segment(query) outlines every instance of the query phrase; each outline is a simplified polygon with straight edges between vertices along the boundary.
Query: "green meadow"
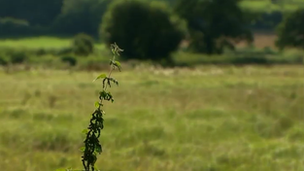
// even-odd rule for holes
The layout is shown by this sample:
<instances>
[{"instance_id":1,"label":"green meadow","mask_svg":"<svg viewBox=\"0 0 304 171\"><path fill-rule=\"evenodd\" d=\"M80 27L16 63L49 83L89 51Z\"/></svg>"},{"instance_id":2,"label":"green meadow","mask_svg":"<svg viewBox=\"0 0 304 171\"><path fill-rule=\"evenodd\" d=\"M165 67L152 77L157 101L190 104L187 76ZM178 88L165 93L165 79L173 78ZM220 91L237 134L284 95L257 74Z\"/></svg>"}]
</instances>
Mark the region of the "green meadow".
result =
<instances>
[{"instance_id":1,"label":"green meadow","mask_svg":"<svg viewBox=\"0 0 304 171\"><path fill-rule=\"evenodd\" d=\"M98 158L96 166L103 171L258 171L302 171L304 167L304 119L303 114L304 88L304 71L302 65L276 65L267 67L249 65L241 67L229 66L216 66L208 65L189 68L179 68L165 69L153 67L146 65L139 65L132 68L123 63L123 72L115 72L113 76L120 82L119 86L112 87L111 91L115 99L114 103L105 103L105 126L100 139L104 150ZM1 69L0 76L0 118L0 167L6 171L32 171L53 170L64 168L82 169L80 148L85 135L81 132L87 125L94 108L94 103L98 98L97 91L101 89L101 82L91 82L95 77L106 70L97 72L71 71L65 70L31 69L27 71L6 72Z\"/></svg>"},{"instance_id":2,"label":"green meadow","mask_svg":"<svg viewBox=\"0 0 304 171\"><path fill-rule=\"evenodd\" d=\"M71 38L49 37L51 36L38 36L36 37L31 37L15 39L1 39L0 43L0 47L5 48L14 48L33 49L57 49L66 48L71 46ZM96 48L102 49L105 47L101 44L95 44Z\"/></svg>"},{"instance_id":3,"label":"green meadow","mask_svg":"<svg viewBox=\"0 0 304 171\"><path fill-rule=\"evenodd\" d=\"M252 11L259 12L266 12L279 11L283 11L288 12L293 11L299 8L299 7L302 8L304 7L304 1L302 0L280 0L276 2L278 3L273 3L273 0L254 0L256 1L250 0L245 0L240 3L240 5L241 7Z\"/></svg>"},{"instance_id":4,"label":"green meadow","mask_svg":"<svg viewBox=\"0 0 304 171\"><path fill-rule=\"evenodd\" d=\"M229 16L241 15L235 4L219 13L218 9L223 1L212 3L207 8L195 1L185 1L180 5L161 6L145 4L127 3L120 6L110 8L113 12L106 10L111 1L71 1L67 0L45 1L46 6L35 0L28 4L35 4L39 9L20 1L19 9L11 6L8 1L1 3L0 33L0 168L4 171L62 171L79 171L83 169L81 159L85 136L83 130L87 128L102 86L102 81L93 81L99 74L109 72L109 63L112 55L110 50L97 35L111 35L108 40L116 40L126 48L131 43L129 60L117 57L122 66L122 72L115 71L112 76L119 81L119 86L114 85L109 89L114 98L114 103L104 102L104 128L101 133L100 141L103 148L95 165L101 171L304 171L304 49L299 47L280 49L274 44L278 38L285 44L299 45L298 39L290 42L275 29L282 17L304 6L304 0L244 0L239 4L244 11L262 16L250 25L254 40L250 45L243 41L234 42L235 50L224 48L222 54L207 55L202 53L193 53L189 47L191 40L197 41L197 47L210 52L217 49L208 46L221 47L228 38L237 36L235 30L243 31L244 27L236 22L244 23L240 19L232 20ZM172 52L169 59L166 51L181 39L178 29L187 26L189 32L176 51ZM154 62L150 60L143 61L137 60L136 56L145 59L149 57L168 57ZM176 17L185 15L186 21L180 25ZM143 22L135 32L129 25ZM82 32L97 36L91 39L84 35L75 35ZM228 15L218 22L205 22ZM191 14L192 7L196 2L199 8ZM176 16L168 12L178 8ZM225 31L217 28L225 23ZM212 13L206 18L199 15ZM115 29L126 27L129 31ZM136 14L143 16L133 20ZM171 4L175 0L165 0Z\"/></svg>"}]
</instances>

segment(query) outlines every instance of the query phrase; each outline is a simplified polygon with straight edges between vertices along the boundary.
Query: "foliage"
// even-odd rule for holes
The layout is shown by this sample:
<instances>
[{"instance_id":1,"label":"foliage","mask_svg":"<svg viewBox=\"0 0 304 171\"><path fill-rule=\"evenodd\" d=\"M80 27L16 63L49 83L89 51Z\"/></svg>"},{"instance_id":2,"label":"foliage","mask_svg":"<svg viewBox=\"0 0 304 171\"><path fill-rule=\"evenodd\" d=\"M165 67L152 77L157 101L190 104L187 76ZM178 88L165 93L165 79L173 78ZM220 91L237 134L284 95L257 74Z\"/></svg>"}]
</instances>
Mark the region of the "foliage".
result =
<instances>
[{"instance_id":1,"label":"foliage","mask_svg":"<svg viewBox=\"0 0 304 171\"><path fill-rule=\"evenodd\" d=\"M77 59L75 57L71 56L63 56L62 58L61 56L61 61L64 62L68 63L70 66L75 66L77 63Z\"/></svg>"},{"instance_id":2,"label":"foliage","mask_svg":"<svg viewBox=\"0 0 304 171\"><path fill-rule=\"evenodd\" d=\"M173 59L176 66L180 66L193 67L203 65L207 65L211 64L216 65L230 65L234 66L243 65L258 65L262 66L265 65L288 64L303 65L304 58L303 55L303 51L299 50L292 51L288 50L281 52L280 51L267 48L263 49L249 49L245 48L243 49L239 49L236 51L226 52L220 55L214 54L216 55L211 55L196 53L198 54L183 52L181 52L175 55Z\"/></svg>"},{"instance_id":3,"label":"foliage","mask_svg":"<svg viewBox=\"0 0 304 171\"><path fill-rule=\"evenodd\" d=\"M98 31L101 20L104 13L108 5L112 0L63 0L62 12L56 19L52 26L56 33L60 33L72 35L77 34L82 32L94 36L98 36Z\"/></svg>"},{"instance_id":4,"label":"foliage","mask_svg":"<svg viewBox=\"0 0 304 171\"><path fill-rule=\"evenodd\" d=\"M183 26L183 22L176 16L173 15L165 4L154 2L150 3L136 0L122 0L113 3L108 9L104 16L101 28L101 36L105 43L109 44L112 42L117 42L122 48L126 49L122 57L126 59L134 59L147 60L145 59L157 60L169 58L170 53L177 49L184 35L185 30Z\"/></svg>"},{"instance_id":5,"label":"foliage","mask_svg":"<svg viewBox=\"0 0 304 171\"><path fill-rule=\"evenodd\" d=\"M9 62L9 61L6 56L5 56L2 54L0 54L0 66L6 66Z\"/></svg>"},{"instance_id":6,"label":"foliage","mask_svg":"<svg viewBox=\"0 0 304 171\"><path fill-rule=\"evenodd\" d=\"M210 54L218 54L222 53L224 48L234 49L233 42L237 42L243 40L251 42L253 38L251 33L248 27L250 21L242 9L238 6L239 0L179 0L175 7L175 10L179 15L187 20L190 33L191 40L190 47L193 51L205 53Z\"/></svg>"},{"instance_id":7,"label":"foliage","mask_svg":"<svg viewBox=\"0 0 304 171\"><path fill-rule=\"evenodd\" d=\"M4 17L6 18L0 18L0 22L1 26L4 25L2 26L8 25L8 27L11 25L16 25L16 27L29 26L29 25L28 21L20 19L13 18L9 17Z\"/></svg>"},{"instance_id":8,"label":"foliage","mask_svg":"<svg viewBox=\"0 0 304 171\"><path fill-rule=\"evenodd\" d=\"M0 65L7 65L8 63L13 64L21 64L28 60L29 56L30 55L28 51L24 49L20 49L6 48L0 48Z\"/></svg>"},{"instance_id":9,"label":"foliage","mask_svg":"<svg viewBox=\"0 0 304 171\"><path fill-rule=\"evenodd\" d=\"M1 33L0 31L0 36L3 37L13 36L17 34L20 35L26 35L43 33L44 30L42 28L36 27L31 26L29 22L25 20L21 19L14 18L8 17L4 17L6 18L0 18L0 27Z\"/></svg>"},{"instance_id":10,"label":"foliage","mask_svg":"<svg viewBox=\"0 0 304 171\"><path fill-rule=\"evenodd\" d=\"M108 68L107 62L108 60L106 56L108 56L110 52L101 44L95 44L94 49L99 53L93 53L86 57L74 55L70 48L72 39L60 39L52 37L40 37L36 38L16 39L17 40L10 39L0 40L0 57L2 60L3 64L9 63L13 54L17 52L25 54L26 58L25 60L27 65L35 67L38 65L45 67L49 69L54 68L62 68L62 66L66 66L62 60L63 57L75 57L77 62L74 69L85 71L99 71ZM282 52L278 51L277 49L268 47L264 49L252 48L239 48L236 50L231 52L227 51L220 55L214 55L210 56L205 54L198 54L180 51L172 54L171 59L174 60L170 63L174 66L198 66L202 64L226 64L233 65L235 61L240 60L245 64L253 63L253 58L257 58L266 57L268 63L273 65L278 63L283 64L303 64L303 52L299 49L286 49ZM132 60L125 63L133 69ZM262 37L263 38L255 43L257 43L266 40ZM135 60L139 63L144 61ZM157 65L162 64L161 60ZM150 61L146 61L145 62L154 63ZM260 65L261 63L255 63ZM240 59L245 58L247 59Z\"/></svg>"},{"instance_id":11,"label":"foliage","mask_svg":"<svg viewBox=\"0 0 304 171\"><path fill-rule=\"evenodd\" d=\"M13 64L19 64L23 63L26 59L27 58L26 54L20 51L16 51L18 52L13 52L10 57L10 62Z\"/></svg>"},{"instance_id":12,"label":"foliage","mask_svg":"<svg viewBox=\"0 0 304 171\"><path fill-rule=\"evenodd\" d=\"M75 36L73 42L72 47L75 54L81 56L86 56L92 53L93 53L94 47L94 42L93 38L88 35L84 34L85 33L80 33Z\"/></svg>"},{"instance_id":13,"label":"foliage","mask_svg":"<svg viewBox=\"0 0 304 171\"><path fill-rule=\"evenodd\" d=\"M120 71L120 64L116 59L116 58L122 50L116 44L112 44L112 48L113 56L112 60L110 62L111 69L108 75L104 74L99 75L94 81L99 79L103 79L102 84L102 88L103 88L99 93L99 101L95 102L95 106L97 109L93 112L92 117L90 121L89 127L85 130L84 131L86 134L86 138L84 141L85 146L81 149L83 150L82 160L85 171L94 171L95 167L95 163L97 159L97 154L100 154L102 151L102 147L99 141L100 133L100 132L104 127L103 120L104 122L103 116L105 112L102 108L104 106L103 101L109 101L114 102L114 99L111 93L107 91L107 86L111 87L111 83L118 85L118 81L112 77L111 76L112 73L114 69L119 69Z\"/></svg>"},{"instance_id":14,"label":"foliage","mask_svg":"<svg viewBox=\"0 0 304 171\"><path fill-rule=\"evenodd\" d=\"M26 1L22 0L0 0L0 18L4 18L9 17L27 21L30 25L27 27L32 35L43 35L47 34L58 35L74 35L83 32L92 36L97 37L99 32L99 26L103 16L109 4L116 0L36 0L30 0ZM281 21L281 16L286 12L293 12L304 4L302 0L284 1L276 2L268 0L259 1L244 0L240 2L240 7L245 10L255 13L262 17L256 22L250 24L250 27L256 29L273 29L276 24ZM11 36L3 32L4 28L0 28L1 32L0 35L8 37L17 36L15 37L25 36L24 29L10 29ZM168 8L170 8L176 4L179 0L154 0L152 1L164 2L168 4ZM151 3L151 0L141 0L145 3ZM191 0L187 1L191 5ZM219 6L219 9L224 8Z\"/></svg>"},{"instance_id":15,"label":"foliage","mask_svg":"<svg viewBox=\"0 0 304 171\"><path fill-rule=\"evenodd\" d=\"M277 46L282 49L285 47L296 47L304 49L304 24L303 20L304 16L304 8L302 8L287 16L281 24L279 25L277 29L278 39L276 43Z\"/></svg>"},{"instance_id":16,"label":"foliage","mask_svg":"<svg viewBox=\"0 0 304 171\"><path fill-rule=\"evenodd\" d=\"M26 20L32 25L41 25L45 26L50 24L60 12L62 4L62 0L26 0L27 1L21 0L1 0L0 3L0 17L11 17Z\"/></svg>"},{"instance_id":17,"label":"foliage","mask_svg":"<svg viewBox=\"0 0 304 171\"><path fill-rule=\"evenodd\" d=\"M283 19L283 15L287 13L287 12L280 11L276 10L278 11L266 12L251 12L255 17L251 24L250 24L253 29L261 29L270 30L274 30L277 26Z\"/></svg>"}]
</instances>

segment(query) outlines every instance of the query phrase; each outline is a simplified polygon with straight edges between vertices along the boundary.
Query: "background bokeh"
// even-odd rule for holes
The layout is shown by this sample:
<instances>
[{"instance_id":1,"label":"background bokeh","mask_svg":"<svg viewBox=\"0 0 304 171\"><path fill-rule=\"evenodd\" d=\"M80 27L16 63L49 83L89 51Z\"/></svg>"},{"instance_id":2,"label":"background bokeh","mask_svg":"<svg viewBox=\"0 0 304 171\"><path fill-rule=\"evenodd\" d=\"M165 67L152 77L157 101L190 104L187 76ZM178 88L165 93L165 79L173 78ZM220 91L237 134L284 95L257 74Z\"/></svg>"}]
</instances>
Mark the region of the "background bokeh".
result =
<instances>
[{"instance_id":1,"label":"background bokeh","mask_svg":"<svg viewBox=\"0 0 304 171\"><path fill-rule=\"evenodd\" d=\"M114 72L113 77L119 81L119 86L113 86L110 90L115 99L115 103L105 103L105 126L100 139L104 150L98 158L96 167L104 171L278 171L302 171L304 167L304 62L304 0L109 0L0 0L0 166L3 171L33 171L54 170L62 168L82 169L80 148L83 144L84 135L80 132L87 127L99 91L102 87L100 82L91 81L101 73L108 73L111 56L110 44L116 42L124 51L118 59L122 65L122 72Z\"/></svg>"}]
</instances>

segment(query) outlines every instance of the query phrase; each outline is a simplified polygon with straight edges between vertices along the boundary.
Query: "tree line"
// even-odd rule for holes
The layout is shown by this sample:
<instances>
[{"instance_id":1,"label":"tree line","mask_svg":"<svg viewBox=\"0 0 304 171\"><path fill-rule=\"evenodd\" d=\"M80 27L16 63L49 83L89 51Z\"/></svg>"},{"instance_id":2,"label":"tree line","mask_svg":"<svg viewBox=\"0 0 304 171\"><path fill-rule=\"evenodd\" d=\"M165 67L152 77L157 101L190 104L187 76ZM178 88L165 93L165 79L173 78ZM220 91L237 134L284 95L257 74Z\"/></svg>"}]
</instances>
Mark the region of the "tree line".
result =
<instances>
[{"instance_id":1,"label":"tree line","mask_svg":"<svg viewBox=\"0 0 304 171\"><path fill-rule=\"evenodd\" d=\"M67 35L75 35L79 33L84 33L96 38L99 37L107 44L116 42L127 51L123 54L129 58L161 60L170 55L170 53L177 49L182 40L187 39L190 43L189 50L196 52L210 54L221 54L225 48L234 49L235 42L243 41L252 42L253 38L252 33L253 23L259 24L259 15L243 9L239 6L240 0L158 0L153 1L145 0L43 0L3 0L0 3L0 36L13 36L42 34ZM278 47L282 48L286 45L295 46L300 46L304 44L303 32L304 16L302 9L283 17L276 22L281 23L277 29L280 38L277 42Z\"/></svg>"},{"instance_id":2,"label":"tree line","mask_svg":"<svg viewBox=\"0 0 304 171\"><path fill-rule=\"evenodd\" d=\"M93 36L97 36L99 27L102 17L110 3L118 0L46 0L42 1L38 0L0 0L0 16L2 28L4 24L8 25L6 30L2 29L0 36L11 35L35 33L43 33L64 34L73 35L80 32L84 32ZM255 15L260 17L250 24L250 28L261 29L273 29L283 18L283 13L279 11L275 11L271 13L264 12L259 14L255 11ZM181 0L153 0L155 1L167 3L170 8L174 8ZM14 24L16 25L20 24L18 28L23 27L25 22L29 27L14 31ZM229 2L229 1L219 4L223 6ZM191 4L191 2L184 1L185 4ZM151 0L142 0L147 2L151 2Z\"/></svg>"}]
</instances>

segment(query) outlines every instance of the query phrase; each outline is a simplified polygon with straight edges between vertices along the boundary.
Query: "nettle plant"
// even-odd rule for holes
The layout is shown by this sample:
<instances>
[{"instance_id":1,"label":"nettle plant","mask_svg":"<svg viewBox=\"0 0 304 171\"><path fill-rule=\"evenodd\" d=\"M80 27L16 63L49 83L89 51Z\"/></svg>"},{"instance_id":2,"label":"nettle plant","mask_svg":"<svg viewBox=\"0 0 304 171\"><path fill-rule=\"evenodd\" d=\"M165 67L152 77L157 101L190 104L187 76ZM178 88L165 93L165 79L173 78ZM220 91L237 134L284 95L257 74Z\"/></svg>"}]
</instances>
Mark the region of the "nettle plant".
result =
<instances>
[{"instance_id":1,"label":"nettle plant","mask_svg":"<svg viewBox=\"0 0 304 171\"><path fill-rule=\"evenodd\" d=\"M99 101L95 102L95 106L96 108L92 114L89 124L88 128L82 131L87 135L84 141L84 145L81 149L83 153L82 156L82 163L85 171L92 171L97 170L95 166L97 159L97 155L102 152L102 146L99 140L101 130L104 128L104 121L103 116L106 112L102 109L104 105L103 102L108 101L114 102L114 99L111 93L106 88L113 86L110 84L114 84L118 85L118 81L111 76L114 70L117 69L121 72L121 65L116 59L120 54L123 50L118 47L116 43L111 45L111 49L113 54L113 57L110 62L110 70L108 75L104 74L100 74L94 81L102 79L102 89L99 93Z\"/></svg>"}]
</instances>

